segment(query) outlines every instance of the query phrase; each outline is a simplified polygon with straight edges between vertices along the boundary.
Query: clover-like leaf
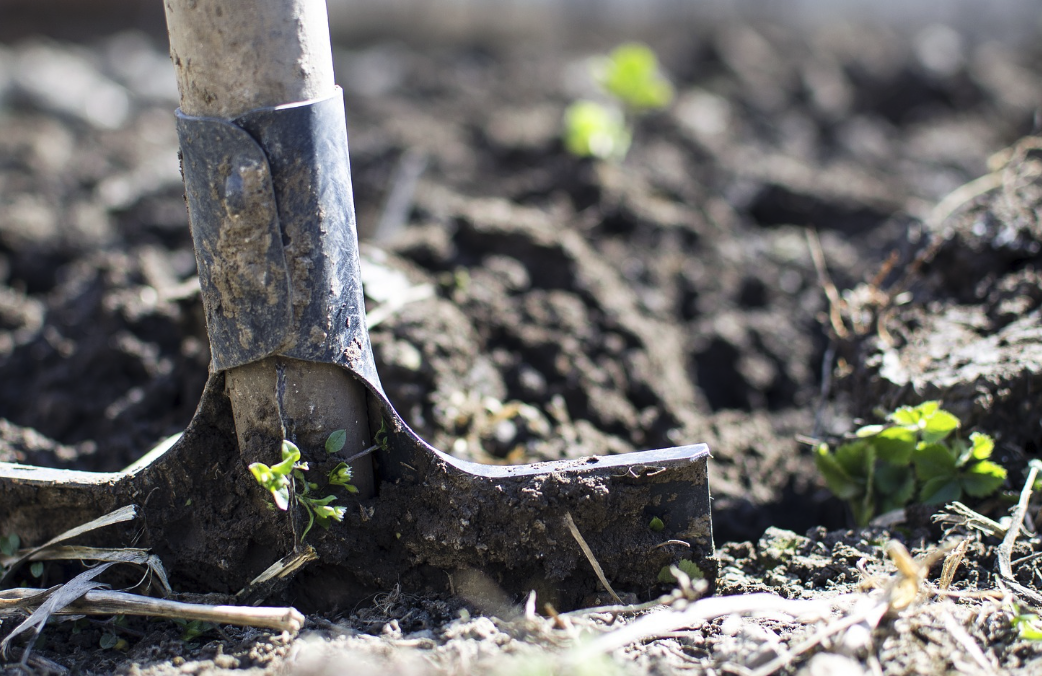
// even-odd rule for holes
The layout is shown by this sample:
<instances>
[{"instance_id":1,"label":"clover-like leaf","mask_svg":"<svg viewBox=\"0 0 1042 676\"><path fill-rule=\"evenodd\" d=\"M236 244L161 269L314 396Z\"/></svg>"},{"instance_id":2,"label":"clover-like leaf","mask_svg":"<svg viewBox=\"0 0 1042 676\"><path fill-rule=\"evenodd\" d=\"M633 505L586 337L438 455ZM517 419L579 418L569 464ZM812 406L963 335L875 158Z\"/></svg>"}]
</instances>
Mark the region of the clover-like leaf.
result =
<instances>
[{"instance_id":1,"label":"clover-like leaf","mask_svg":"<svg viewBox=\"0 0 1042 676\"><path fill-rule=\"evenodd\" d=\"M949 448L940 443L920 445L915 451L913 457L917 474L920 480L928 482L933 479L941 477L955 478L956 472L956 460Z\"/></svg>"},{"instance_id":2,"label":"clover-like leaf","mask_svg":"<svg viewBox=\"0 0 1042 676\"><path fill-rule=\"evenodd\" d=\"M821 444L815 451L815 463L831 492L841 499L850 500L862 493L864 487L853 479L847 471L837 460L835 455L830 452L827 444Z\"/></svg>"},{"instance_id":3,"label":"clover-like leaf","mask_svg":"<svg viewBox=\"0 0 1042 676\"><path fill-rule=\"evenodd\" d=\"M984 497L998 490L1006 480L1007 470L994 462L987 460L983 460L974 464L960 478L962 486L966 493L974 497Z\"/></svg>"},{"instance_id":4,"label":"clover-like leaf","mask_svg":"<svg viewBox=\"0 0 1042 676\"><path fill-rule=\"evenodd\" d=\"M870 440L876 450L879 459L898 465L907 465L910 461L916 445L916 433L906 427L890 427L883 430Z\"/></svg>"},{"instance_id":5,"label":"clover-like leaf","mask_svg":"<svg viewBox=\"0 0 1042 676\"><path fill-rule=\"evenodd\" d=\"M836 460L850 476L864 485L871 472L877 456L875 445L866 440L858 440L853 442L842 444L835 451Z\"/></svg>"},{"instance_id":6,"label":"clover-like leaf","mask_svg":"<svg viewBox=\"0 0 1042 676\"><path fill-rule=\"evenodd\" d=\"M950 434L960 426L959 420L952 413L938 409L928 415L924 415L921 420L920 426L922 430L922 440L927 444L939 442L946 438Z\"/></svg>"},{"instance_id":7,"label":"clover-like leaf","mask_svg":"<svg viewBox=\"0 0 1042 676\"><path fill-rule=\"evenodd\" d=\"M950 502L961 499L962 490L959 479L952 475L945 476L941 475L927 480L920 491L920 500L926 504L937 504Z\"/></svg>"},{"instance_id":8,"label":"clover-like leaf","mask_svg":"<svg viewBox=\"0 0 1042 676\"><path fill-rule=\"evenodd\" d=\"M994 449L994 440L988 435L976 432L970 434L970 440L972 445L971 450L971 454L974 459L981 460L985 460L990 457Z\"/></svg>"},{"instance_id":9,"label":"clover-like leaf","mask_svg":"<svg viewBox=\"0 0 1042 676\"><path fill-rule=\"evenodd\" d=\"M874 489L877 495L880 510L885 512L902 507L910 501L914 495L915 487L915 477L911 467L904 465L898 465L883 461L877 464L874 476Z\"/></svg>"}]
</instances>

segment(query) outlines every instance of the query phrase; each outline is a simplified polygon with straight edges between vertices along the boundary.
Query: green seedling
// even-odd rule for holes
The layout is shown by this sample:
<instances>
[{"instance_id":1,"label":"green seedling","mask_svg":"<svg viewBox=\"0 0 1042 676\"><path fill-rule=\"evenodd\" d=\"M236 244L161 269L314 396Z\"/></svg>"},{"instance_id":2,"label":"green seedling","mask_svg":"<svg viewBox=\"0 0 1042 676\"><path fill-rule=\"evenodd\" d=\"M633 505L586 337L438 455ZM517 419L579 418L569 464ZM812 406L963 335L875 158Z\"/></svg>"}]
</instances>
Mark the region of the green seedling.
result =
<instances>
[{"instance_id":1,"label":"green seedling","mask_svg":"<svg viewBox=\"0 0 1042 676\"><path fill-rule=\"evenodd\" d=\"M282 440L282 461L272 466L257 462L248 467L258 483L272 494L276 507L283 511L288 511L290 504L294 502L304 509L308 517L308 523L301 536L302 541L316 523L325 529L329 528L332 521L342 521L346 512L346 507L331 505L337 496L314 497L312 493L319 489L319 485L309 481L304 473L310 468L306 462L301 462L301 453L298 447L289 440ZM335 452L342 448L347 439L339 440L341 429L330 435L325 444L327 452ZM357 492L356 488L350 485L350 469L345 463L341 463L347 470L346 477L340 485L352 492ZM330 475L330 483L339 468L339 464ZM341 471L336 477L342 478L346 475Z\"/></svg>"},{"instance_id":2,"label":"green seedling","mask_svg":"<svg viewBox=\"0 0 1042 676\"><path fill-rule=\"evenodd\" d=\"M616 108L593 101L583 100L572 103L566 110L564 120L564 141L567 151L576 157L591 157L607 160L620 160L624 158L630 146L632 133L621 111Z\"/></svg>"},{"instance_id":3,"label":"green seedling","mask_svg":"<svg viewBox=\"0 0 1042 676\"><path fill-rule=\"evenodd\" d=\"M598 159L620 161L625 157L632 140L632 127L630 118L641 113L667 107L675 95L672 85L660 70L657 57L651 49L640 43L626 43L613 50L610 55L596 59L592 62L593 77L610 103L587 100L576 101L566 109L563 121L563 139L566 150L577 157L593 157Z\"/></svg>"},{"instance_id":4,"label":"green seedling","mask_svg":"<svg viewBox=\"0 0 1042 676\"><path fill-rule=\"evenodd\" d=\"M651 520L649 524L649 528L654 532L660 532L664 530L665 526L664 522L659 517L655 516Z\"/></svg>"},{"instance_id":5,"label":"green seedling","mask_svg":"<svg viewBox=\"0 0 1042 676\"><path fill-rule=\"evenodd\" d=\"M887 416L887 423L862 427L855 432L855 439L837 447L834 453L826 443L818 446L815 457L816 464L830 490L850 505L857 525L864 526L877 514L904 507L918 493L919 500L926 504L936 504L958 500L965 494L975 497L984 497L996 491L1006 479L1006 470L988 459L993 452L994 442L988 435L972 433L968 441L953 435L961 424L954 415L941 409L938 401L928 401L914 407L902 407Z\"/></svg>"},{"instance_id":6,"label":"green seedling","mask_svg":"<svg viewBox=\"0 0 1042 676\"><path fill-rule=\"evenodd\" d=\"M12 534L7 536L0 536L0 553L1 553L7 556L14 556L17 552L20 546L20 537L16 534Z\"/></svg>"},{"instance_id":7,"label":"green seedling","mask_svg":"<svg viewBox=\"0 0 1042 676\"><path fill-rule=\"evenodd\" d=\"M187 620L180 618L171 618L182 630L181 641L187 643L201 636L217 626L216 624L200 620Z\"/></svg>"},{"instance_id":8,"label":"green seedling","mask_svg":"<svg viewBox=\"0 0 1042 676\"><path fill-rule=\"evenodd\" d=\"M623 44L615 48L609 56L595 60L593 67L595 79L602 88L621 102L630 110L635 111L660 109L666 107L672 101L674 94L672 85L660 70L657 56L647 45L634 42Z\"/></svg>"},{"instance_id":9,"label":"green seedling","mask_svg":"<svg viewBox=\"0 0 1042 676\"><path fill-rule=\"evenodd\" d=\"M659 583L668 584L674 584L678 582L676 575L673 573L672 568L677 568L682 573L692 580L704 579L705 575L698 565L691 561L686 559L682 559L674 566L664 566L660 571L657 578Z\"/></svg>"},{"instance_id":10,"label":"green seedling","mask_svg":"<svg viewBox=\"0 0 1042 676\"><path fill-rule=\"evenodd\" d=\"M1019 611L1011 619L1012 627L1017 630L1019 639L1033 641L1042 641L1042 621L1036 614Z\"/></svg>"}]
</instances>

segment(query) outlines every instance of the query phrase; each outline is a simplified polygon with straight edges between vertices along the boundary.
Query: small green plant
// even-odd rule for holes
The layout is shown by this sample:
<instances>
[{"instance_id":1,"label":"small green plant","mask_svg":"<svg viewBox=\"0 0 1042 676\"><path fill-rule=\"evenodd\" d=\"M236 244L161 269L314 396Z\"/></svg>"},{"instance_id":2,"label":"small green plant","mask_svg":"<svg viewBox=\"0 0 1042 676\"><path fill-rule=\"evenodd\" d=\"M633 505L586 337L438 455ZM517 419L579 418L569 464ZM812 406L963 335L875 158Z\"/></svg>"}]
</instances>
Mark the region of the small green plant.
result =
<instances>
[{"instance_id":1,"label":"small green plant","mask_svg":"<svg viewBox=\"0 0 1042 676\"><path fill-rule=\"evenodd\" d=\"M20 546L20 537L16 534L12 534L7 536L0 536L0 553L1 553L7 556L14 556L17 552Z\"/></svg>"},{"instance_id":2,"label":"small green plant","mask_svg":"<svg viewBox=\"0 0 1042 676\"><path fill-rule=\"evenodd\" d=\"M675 566L680 572L686 575L692 580L704 579L705 575L698 565L692 561L685 559L681 559ZM678 582L677 578L672 569L674 566L664 566L659 572L657 578L658 582L665 584L673 584Z\"/></svg>"},{"instance_id":3,"label":"small green plant","mask_svg":"<svg viewBox=\"0 0 1042 676\"><path fill-rule=\"evenodd\" d=\"M632 129L628 119L643 112L664 108L672 101L674 94L673 87L661 71L655 54L648 46L638 43L626 43L614 49L610 55L596 59L592 64L594 79L612 103L584 100L574 102L565 110L563 140L568 152L579 157L592 157L609 160L620 160L625 157L632 139Z\"/></svg>"},{"instance_id":4,"label":"small green plant","mask_svg":"<svg viewBox=\"0 0 1042 676\"><path fill-rule=\"evenodd\" d=\"M593 64L594 76L600 86L607 92L619 100L630 110L635 111L659 109L666 107L672 100L674 95L673 86L660 70L657 56L649 47L641 43L631 42L616 47L609 56L595 60Z\"/></svg>"},{"instance_id":5,"label":"small green plant","mask_svg":"<svg viewBox=\"0 0 1042 676\"><path fill-rule=\"evenodd\" d=\"M200 620L188 620L181 618L171 618L173 622L179 626L182 630L181 641L187 643L201 636L216 627L216 624Z\"/></svg>"},{"instance_id":6,"label":"small green plant","mask_svg":"<svg viewBox=\"0 0 1042 676\"><path fill-rule=\"evenodd\" d=\"M661 518L655 516L650 520L649 527L653 532L659 532L664 531L665 525Z\"/></svg>"},{"instance_id":7,"label":"small green plant","mask_svg":"<svg viewBox=\"0 0 1042 676\"><path fill-rule=\"evenodd\" d=\"M301 505L308 517L308 523L301 536L302 541L316 523L327 530L333 521L342 521L347 507L332 505L337 496L314 497L313 493L319 489L319 484L308 481L304 472L310 469L306 462L301 462L301 453L298 447L289 440L283 440L281 450L282 458L280 462L271 466L259 462L250 464L249 469L258 483L272 494L276 507L286 512L292 502ZM340 463L329 475L329 484L346 488L350 492L357 492L357 488L350 484L351 472L346 463ZM346 440L341 436L342 429L331 434L325 445L327 452L333 453L342 449Z\"/></svg>"},{"instance_id":8,"label":"small green plant","mask_svg":"<svg viewBox=\"0 0 1042 676\"><path fill-rule=\"evenodd\" d=\"M1011 619L1012 627L1017 630L1019 639L1033 641L1042 641L1042 621L1037 614L1029 613L1018 609L1015 614Z\"/></svg>"},{"instance_id":9,"label":"small green plant","mask_svg":"<svg viewBox=\"0 0 1042 676\"><path fill-rule=\"evenodd\" d=\"M903 406L887 416L887 423L862 427L855 432L855 440L839 445L833 452L827 444L819 444L814 460L829 489L838 497L848 502L858 525L866 525L877 514L904 507L918 492L918 499L925 504L936 504L958 500L965 494L975 497L984 497L996 491L1006 479L1006 470L988 459L994 450L994 441L985 434L972 433L968 441L953 435L961 424L954 415L941 409L938 401L928 401L914 407Z\"/></svg>"}]
</instances>

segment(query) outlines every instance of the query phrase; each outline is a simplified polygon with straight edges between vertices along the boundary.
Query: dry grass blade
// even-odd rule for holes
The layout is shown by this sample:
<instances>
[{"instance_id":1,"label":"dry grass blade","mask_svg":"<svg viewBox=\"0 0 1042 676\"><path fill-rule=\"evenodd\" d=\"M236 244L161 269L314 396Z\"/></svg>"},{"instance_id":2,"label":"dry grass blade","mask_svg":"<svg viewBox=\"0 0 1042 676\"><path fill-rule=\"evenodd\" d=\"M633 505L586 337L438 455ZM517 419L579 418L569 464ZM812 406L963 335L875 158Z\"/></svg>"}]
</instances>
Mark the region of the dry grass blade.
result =
<instances>
[{"instance_id":1,"label":"dry grass blade","mask_svg":"<svg viewBox=\"0 0 1042 676\"><path fill-rule=\"evenodd\" d=\"M565 512L564 522L572 535L589 561L602 585L617 603L623 604L622 600L613 589L607 579L600 565L589 546L579 531L570 512Z\"/></svg>"},{"instance_id":2,"label":"dry grass blade","mask_svg":"<svg viewBox=\"0 0 1042 676\"><path fill-rule=\"evenodd\" d=\"M306 564L318 558L317 551L313 547L309 546L301 551L295 551L271 565L236 594L236 599L242 602L261 599L272 592L273 588L281 582L287 580Z\"/></svg>"},{"instance_id":3,"label":"dry grass blade","mask_svg":"<svg viewBox=\"0 0 1042 676\"><path fill-rule=\"evenodd\" d=\"M992 664L974 639L956 619L949 613L944 613L943 618L944 624L949 633L974 661L985 673L997 673L996 665Z\"/></svg>"},{"instance_id":4,"label":"dry grass blade","mask_svg":"<svg viewBox=\"0 0 1042 676\"><path fill-rule=\"evenodd\" d=\"M944 562L941 575L938 586L941 591L947 591L953 581L956 571L963 560L967 549L968 541L964 539L949 553Z\"/></svg>"},{"instance_id":5,"label":"dry grass blade","mask_svg":"<svg viewBox=\"0 0 1042 676\"><path fill-rule=\"evenodd\" d=\"M131 520L137 517L137 505L128 505L89 522L68 530L45 543L36 547L28 548L19 551L17 555L0 561L0 563L6 567L6 571L0 579L0 586L5 585L22 563L37 553L43 550L95 530L119 523Z\"/></svg>"},{"instance_id":6,"label":"dry grass blade","mask_svg":"<svg viewBox=\"0 0 1042 676\"><path fill-rule=\"evenodd\" d=\"M49 618L62 610L85 594L104 585L93 579L116 563L110 562L85 571L49 594L27 619L20 624L6 637L0 643L0 657L6 658L11 641L17 636L33 629L33 634L23 652L21 661L24 665L32 647ZM43 590L32 590L37 593Z\"/></svg>"},{"instance_id":7,"label":"dry grass blade","mask_svg":"<svg viewBox=\"0 0 1042 676\"><path fill-rule=\"evenodd\" d=\"M297 633L303 626L305 617L293 607L258 607L196 604L160 599L122 592L89 590L57 610L52 610L51 614L97 615L132 615L203 621L241 626L248 626ZM23 601L27 598L37 598L46 590L18 588L0 592L0 601Z\"/></svg>"},{"instance_id":8,"label":"dry grass blade","mask_svg":"<svg viewBox=\"0 0 1042 676\"><path fill-rule=\"evenodd\" d=\"M665 611L649 614L593 640L587 648L594 653L607 653L630 644L691 627L716 618L728 615L769 614L779 614L794 618L808 618L820 619L828 616L833 608L860 597L860 595L845 595L826 600L797 600L787 599L768 593L754 593L738 596L712 597L694 602L681 611Z\"/></svg>"},{"instance_id":9,"label":"dry grass blade","mask_svg":"<svg viewBox=\"0 0 1042 676\"><path fill-rule=\"evenodd\" d=\"M158 581L164 594L172 593L165 570L159 558L146 549L134 548L100 548L80 546L57 545L43 548L28 557L29 561L68 560L74 560L100 562L111 562L135 564L148 568Z\"/></svg>"},{"instance_id":10,"label":"dry grass blade","mask_svg":"<svg viewBox=\"0 0 1042 676\"><path fill-rule=\"evenodd\" d=\"M1029 471L1017 505L1012 515L1010 525L1001 544L998 549L998 557L1001 576L1009 581L1016 581L1012 569L1011 559L1013 546L1018 536L1025 518L1035 482L1042 464L1037 460L1032 460L1029 464Z\"/></svg>"}]
</instances>

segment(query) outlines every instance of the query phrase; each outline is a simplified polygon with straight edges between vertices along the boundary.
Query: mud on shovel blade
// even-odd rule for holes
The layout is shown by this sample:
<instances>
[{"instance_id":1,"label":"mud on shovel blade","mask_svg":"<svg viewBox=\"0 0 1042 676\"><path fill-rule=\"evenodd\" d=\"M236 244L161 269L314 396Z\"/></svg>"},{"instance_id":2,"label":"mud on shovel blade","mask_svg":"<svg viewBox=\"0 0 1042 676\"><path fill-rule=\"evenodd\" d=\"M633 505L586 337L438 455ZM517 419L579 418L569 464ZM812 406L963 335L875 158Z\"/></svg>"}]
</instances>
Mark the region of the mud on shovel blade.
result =
<instances>
[{"instance_id":1,"label":"mud on shovel blade","mask_svg":"<svg viewBox=\"0 0 1042 676\"><path fill-rule=\"evenodd\" d=\"M399 584L410 590L456 590L459 582L477 576L515 597L534 589L561 608L578 605L601 587L567 520L577 529L616 591L649 592L663 567L682 559L693 560L709 577L715 573L707 473L708 449L703 445L519 466L483 466L453 458L425 444L397 414L380 385L365 323L342 97L336 89L318 98L256 108L225 117L177 113L186 190L213 359L212 372L193 420L178 442L121 473L94 474L0 464L0 531L35 545L70 527L127 504L139 504L141 544L152 547L165 564L176 588L234 592L294 547L296 538L284 513L271 511L269 497L245 468L249 461L276 462L282 433L298 442L318 481L344 457L328 456L307 430L307 374L328 378L330 368L361 391L345 415L357 419L357 430L378 431L379 449L362 460L376 479L364 498L342 496L337 503L349 506L343 523L307 536L321 558L297 576L289 595L308 608L329 608ZM253 368L268 369L267 389L257 400L258 432L243 424L226 385ZM216 0L200 0L191 7L221 4ZM264 0L257 12L278 4Z\"/></svg>"}]
</instances>

